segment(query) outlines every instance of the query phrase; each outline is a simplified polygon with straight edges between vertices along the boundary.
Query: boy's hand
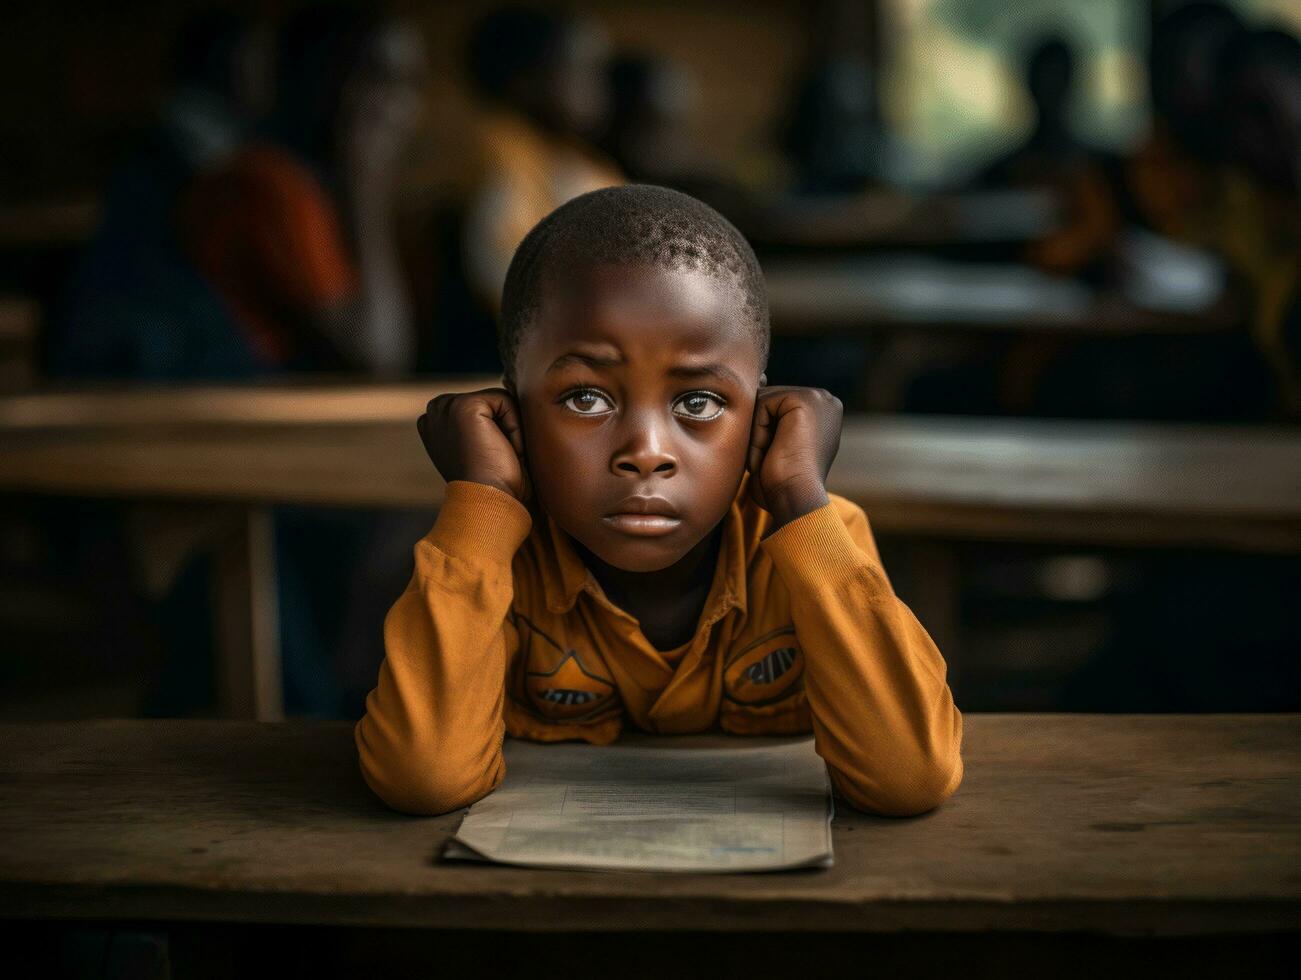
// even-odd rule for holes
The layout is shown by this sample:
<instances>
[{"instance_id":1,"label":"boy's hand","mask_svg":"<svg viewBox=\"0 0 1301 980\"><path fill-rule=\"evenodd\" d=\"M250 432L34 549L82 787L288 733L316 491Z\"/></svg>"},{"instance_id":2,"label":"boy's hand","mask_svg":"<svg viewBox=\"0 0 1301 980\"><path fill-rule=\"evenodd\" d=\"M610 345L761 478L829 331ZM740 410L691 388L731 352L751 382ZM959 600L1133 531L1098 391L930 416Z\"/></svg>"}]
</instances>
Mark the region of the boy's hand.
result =
<instances>
[{"instance_id":1,"label":"boy's hand","mask_svg":"<svg viewBox=\"0 0 1301 980\"><path fill-rule=\"evenodd\" d=\"M425 414L418 419L417 428L430 459L446 481L462 480L480 483L503 490L522 502L526 499L528 490L524 457L524 444L518 408L512 395L505 388L489 388L473 392L441 395L429 402Z\"/></svg>"},{"instance_id":2,"label":"boy's hand","mask_svg":"<svg viewBox=\"0 0 1301 980\"><path fill-rule=\"evenodd\" d=\"M751 474L750 491L756 503L771 513L778 528L828 503L825 479L839 446L843 410L841 402L825 390L791 386L773 386L760 389L756 404L748 456L748 468Z\"/></svg>"}]
</instances>

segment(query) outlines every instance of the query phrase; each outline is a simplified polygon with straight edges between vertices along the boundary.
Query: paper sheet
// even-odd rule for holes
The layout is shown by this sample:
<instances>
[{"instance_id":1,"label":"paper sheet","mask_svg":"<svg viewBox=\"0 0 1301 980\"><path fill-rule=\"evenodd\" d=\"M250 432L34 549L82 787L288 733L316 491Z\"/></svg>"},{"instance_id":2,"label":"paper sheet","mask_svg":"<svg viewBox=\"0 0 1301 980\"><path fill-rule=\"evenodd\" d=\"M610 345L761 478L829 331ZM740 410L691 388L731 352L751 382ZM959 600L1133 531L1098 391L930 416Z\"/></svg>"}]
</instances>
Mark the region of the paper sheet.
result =
<instances>
[{"instance_id":1,"label":"paper sheet","mask_svg":"<svg viewBox=\"0 0 1301 980\"><path fill-rule=\"evenodd\" d=\"M606 747L569 743L544 745L508 739L505 748L507 774L501 787L470 809L444 856L538 867L652 871L732 872L831 865L831 790L823 761L815 754L812 739L689 737L634 737Z\"/></svg>"}]
</instances>

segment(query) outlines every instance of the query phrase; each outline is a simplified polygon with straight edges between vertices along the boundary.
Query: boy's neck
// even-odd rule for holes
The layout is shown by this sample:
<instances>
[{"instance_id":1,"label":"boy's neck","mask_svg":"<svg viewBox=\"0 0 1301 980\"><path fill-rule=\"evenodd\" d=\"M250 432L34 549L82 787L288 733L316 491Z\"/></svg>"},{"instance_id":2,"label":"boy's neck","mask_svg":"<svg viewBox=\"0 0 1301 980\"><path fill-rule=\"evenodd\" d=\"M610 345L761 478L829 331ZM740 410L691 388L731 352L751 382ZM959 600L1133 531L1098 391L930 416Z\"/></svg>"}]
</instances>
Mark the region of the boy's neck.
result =
<instances>
[{"instance_id":1,"label":"boy's neck","mask_svg":"<svg viewBox=\"0 0 1301 980\"><path fill-rule=\"evenodd\" d=\"M688 641L694 633L715 576L722 538L722 522L672 566L653 572L632 572L609 565L571 538L577 552L611 601L637 619L645 636L658 650L672 649Z\"/></svg>"}]
</instances>

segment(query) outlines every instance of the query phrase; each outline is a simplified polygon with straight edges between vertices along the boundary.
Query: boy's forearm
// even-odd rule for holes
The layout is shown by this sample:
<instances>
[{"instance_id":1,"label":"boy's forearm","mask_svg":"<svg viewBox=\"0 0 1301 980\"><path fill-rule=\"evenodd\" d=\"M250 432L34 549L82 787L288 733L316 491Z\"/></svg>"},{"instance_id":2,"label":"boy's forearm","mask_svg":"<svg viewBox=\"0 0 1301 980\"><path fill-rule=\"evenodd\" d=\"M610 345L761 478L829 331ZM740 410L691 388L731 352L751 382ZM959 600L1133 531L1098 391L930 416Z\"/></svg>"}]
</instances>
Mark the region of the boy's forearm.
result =
<instances>
[{"instance_id":1,"label":"boy's forearm","mask_svg":"<svg viewBox=\"0 0 1301 980\"><path fill-rule=\"evenodd\" d=\"M504 680L509 647L507 616L513 596L511 557L528 532L529 518L523 507L501 491L458 482L449 486L448 499L434 529L416 548L416 572L409 587L390 612L385 623L386 658L355 734L363 773L369 785L388 805L405 812L438 814L470 804L496 787L505 772L502 757Z\"/></svg>"},{"instance_id":2,"label":"boy's forearm","mask_svg":"<svg viewBox=\"0 0 1301 980\"><path fill-rule=\"evenodd\" d=\"M960 754L962 723L946 682L944 660L914 616L894 594L878 561L853 539L834 507L830 505L789 523L764 542L789 591L795 630L806 659L805 682L818 750L828 764L838 789L855 806L886 815L910 815L934 808L955 790L963 775Z\"/></svg>"}]
</instances>

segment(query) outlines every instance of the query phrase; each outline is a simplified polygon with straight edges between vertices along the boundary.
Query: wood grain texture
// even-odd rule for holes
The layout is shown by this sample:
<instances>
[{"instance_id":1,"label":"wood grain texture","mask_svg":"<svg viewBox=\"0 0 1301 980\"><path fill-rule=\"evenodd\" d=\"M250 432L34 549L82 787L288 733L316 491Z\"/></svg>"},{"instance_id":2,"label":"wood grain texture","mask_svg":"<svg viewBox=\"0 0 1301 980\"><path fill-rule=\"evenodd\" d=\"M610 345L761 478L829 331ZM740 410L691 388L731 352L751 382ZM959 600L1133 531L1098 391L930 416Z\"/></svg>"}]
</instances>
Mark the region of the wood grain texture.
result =
<instances>
[{"instance_id":1,"label":"wood grain texture","mask_svg":"<svg viewBox=\"0 0 1301 980\"><path fill-rule=\"evenodd\" d=\"M829 479L831 489L863 505L877 530L951 538L1224 548L1281 553L1301 553L1301 432L1289 429L1251 429L1210 426L925 417L852 417L846 420L839 456ZM466 383L347 388L209 389L69 393L0 399L0 490L94 496L426 508L440 503L444 486L422 450L413 422L430 396L449 387L479 386L475 378Z\"/></svg>"},{"instance_id":2,"label":"wood grain texture","mask_svg":"<svg viewBox=\"0 0 1301 980\"><path fill-rule=\"evenodd\" d=\"M829 870L746 876L580 873L443 863L436 857L460 817L412 818L389 812L370 795L359 775L349 725L336 723L164 722L132 721L0 726L0 915L23 918L103 918L503 929L935 931L998 930L1178 935L1301 930L1301 722L1298 716L1178 716L978 715L968 717L965 784L954 798L931 815L909 820L878 819L842 809L835 822L836 866Z\"/></svg>"}]
</instances>

